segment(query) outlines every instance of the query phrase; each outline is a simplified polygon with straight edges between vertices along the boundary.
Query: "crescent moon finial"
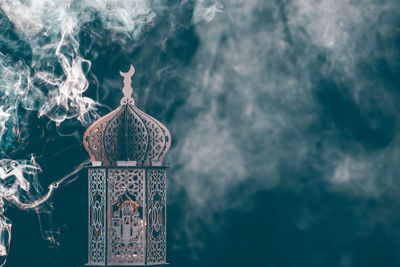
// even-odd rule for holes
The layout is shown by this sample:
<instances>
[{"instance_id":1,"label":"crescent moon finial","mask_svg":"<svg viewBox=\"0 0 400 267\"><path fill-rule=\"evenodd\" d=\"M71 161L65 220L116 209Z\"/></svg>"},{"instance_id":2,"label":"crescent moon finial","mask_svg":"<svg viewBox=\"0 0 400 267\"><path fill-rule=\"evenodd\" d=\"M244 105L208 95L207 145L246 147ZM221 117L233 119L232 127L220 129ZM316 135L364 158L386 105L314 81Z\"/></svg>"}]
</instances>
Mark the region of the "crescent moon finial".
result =
<instances>
[{"instance_id":1,"label":"crescent moon finial","mask_svg":"<svg viewBox=\"0 0 400 267\"><path fill-rule=\"evenodd\" d=\"M125 73L121 71L120 70L120 75L125 79L123 80L124 86L122 90L124 96L123 97L121 100L121 105L129 103L133 105L135 104L134 100L132 97L132 93L133 91L131 85L132 80L131 78L134 74L135 73L135 69L131 63L129 71Z\"/></svg>"}]
</instances>

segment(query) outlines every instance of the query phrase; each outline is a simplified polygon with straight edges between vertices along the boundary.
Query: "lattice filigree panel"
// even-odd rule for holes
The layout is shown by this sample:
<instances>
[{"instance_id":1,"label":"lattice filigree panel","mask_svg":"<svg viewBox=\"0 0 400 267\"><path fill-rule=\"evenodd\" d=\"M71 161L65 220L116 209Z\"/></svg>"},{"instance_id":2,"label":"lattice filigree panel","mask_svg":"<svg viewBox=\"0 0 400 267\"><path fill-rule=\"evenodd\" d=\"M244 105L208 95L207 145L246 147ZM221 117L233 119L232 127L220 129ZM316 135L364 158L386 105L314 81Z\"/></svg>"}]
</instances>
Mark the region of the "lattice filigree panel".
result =
<instances>
[{"instance_id":1,"label":"lattice filigree panel","mask_svg":"<svg viewBox=\"0 0 400 267\"><path fill-rule=\"evenodd\" d=\"M104 144L105 142L104 137L104 133L110 120L121 110L117 109L103 117L99 119L88 128L85 132L83 142L86 149L89 153L91 157L92 161L102 161L104 166L110 165L110 160L107 155Z\"/></svg>"},{"instance_id":2,"label":"lattice filigree panel","mask_svg":"<svg viewBox=\"0 0 400 267\"><path fill-rule=\"evenodd\" d=\"M148 211L148 222L147 259L147 264L160 264L166 262L166 171L163 169L147 169Z\"/></svg>"},{"instance_id":3,"label":"lattice filigree panel","mask_svg":"<svg viewBox=\"0 0 400 267\"><path fill-rule=\"evenodd\" d=\"M146 211L145 176L145 169L109 169L108 174L108 211L110 220L108 224L109 229L108 242L108 265L120 265L145 264L145 231Z\"/></svg>"},{"instance_id":4,"label":"lattice filigree panel","mask_svg":"<svg viewBox=\"0 0 400 267\"><path fill-rule=\"evenodd\" d=\"M117 160L137 161L137 166L151 166L153 162L161 163L165 154L168 150L171 144L171 137L167 128L160 122L131 104L124 104L117 109L98 120L87 129L84 135L84 144L93 161L102 161L102 166L115 166Z\"/></svg>"},{"instance_id":5,"label":"lattice filigree panel","mask_svg":"<svg viewBox=\"0 0 400 267\"><path fill-rule=\"evenodd\" d=\"M121 148L124 146L125 130L125 122L124 117L125 109L121 108L119 112L112 118L110 120L104 132L104 146L107 157L111 163L115 163L117 160L121 159L123 155L121 155L123 152Z\"/></svg>"},{"instance_id":6,"label":"lattice filigree panel","mask_svg":"<svg viewBox=\"0 0 400 267\"><path fill-rule=\"evenodd\" d=\"M160 125L157 123L158 121L135 107L130 107L133 109L140 115L147 129L148 133L148 146L144 164L142 165L150 166L152 161L158 161L163 152L166 145L166 134Z\"/></svg>"},{"instance_id":7,"label":"lattice filigree panel","mask_svg":"<svg viewBox=\"0 0 400 267\"><path fill-rule=\"evenodd\" d=\"M105 216L106 188L106 176L105 169L93 169L89 171L89 263L94 264L105 264L105 245L106 235L105 228L106 223Z\"/></svg>"},{"instance_id":8,"label":"lattice filigree panel","mask_svg":"<svg viewBox=\"0 0 400 267\"><path fill-rule=\"evenodd\" d=\"M128 145L128 160L138 161L138 165L143 165L145 158L146 152L148 148L148 134L147 129L143 121L140 116L136 113L131 105L127 105L126 110L126 119L128 127L127 130L127 134L131 136L127 141Z\"/></svg>"}]
</instances>

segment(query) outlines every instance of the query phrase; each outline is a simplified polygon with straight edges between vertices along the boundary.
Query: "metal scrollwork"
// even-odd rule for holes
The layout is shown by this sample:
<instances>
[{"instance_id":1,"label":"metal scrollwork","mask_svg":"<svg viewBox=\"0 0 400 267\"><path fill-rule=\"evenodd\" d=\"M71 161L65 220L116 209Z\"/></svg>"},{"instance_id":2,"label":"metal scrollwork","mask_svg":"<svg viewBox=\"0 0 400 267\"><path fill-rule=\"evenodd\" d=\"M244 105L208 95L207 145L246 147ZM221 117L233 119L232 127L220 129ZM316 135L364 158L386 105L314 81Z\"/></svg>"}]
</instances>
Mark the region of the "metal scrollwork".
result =
<instances>
[{"instance_id":1,"label":"metal scrollwork","mask_svg":"<svg viewBox=\"0 0 400 267\"><path fill-rule=\"evenodd\" d=\"M86 149L91 157L92 161L102 161L104 165L110 165L110 160L107 154L106 155L105 145L108 141L105 140L104 134L108 125L110 120L120 111L117 109L103 117L99 119L90 126L86 131L84 135L83 142Z\"/></svg>"},{"instance_id":2,"label":"metal scrollwork","mask_svg":"<svg viewBox=\"0 0 400 267\"><path fill-rule=\"evenodd\" d=\"M149 137L148 136L148 131L143 121L139 115L134 111L131 105L127 105L127 117L126 115L128 127L127 129L127 133L129 137L127 141L128 147L128 159L131 160L137 161L139 166L143 164L148 146Z\"/></svg>"},{"instance_id":3,"label":"metal scrollwork","mask_svg":"<svg viewBox=\"0 0 400 267\"><path fill-rule=\"evenodd\" d=\"M171 136L167 128L159 121L137 108L132 97L132 77L135 71L132 65L128 72L119 72L124 78L123 98L118 108L93 123L86 131L84 135L84 145L90 156L94 166L89 168L89 265L117 266L128 265L157 265L166 263L166 167L162 165L163 158L171 145Z\"/></svg>"},{"instance_id":4,"label":"metal scrollwork","mask_svg":"<svg viewBox=\"0 0 400 267\"><path fill-rule=\"evenodd\" d=\"M149 223L148 228L148 239L147 243L148 245L147 262L150 264L166 263L166 174L165 170L151 169L153 170L148 170L147 177L148 175L148 219Z\"/></svg>"},{"instance_id":5,"label":"metal scrollwork","mask_svg":"<svg viewBox=\"0 0 400 267\"><path fill-rule=\"evenodd\" d=\"M144 164L142 165L150 166L152 161L159 161L161 155L163 151L166 146L168 138L165 132L161 126L160 127L161 123L157 123L157 120L146 114L138 109L135 110L141 117L144 122L148 132L148 147L146 155ZM131 107L134 108L136 107Z\"/></svg>"},{"instance_id":6,"label":"metal scrollwork","mask_svg":"<svg viewBox=\"0 0 400 267\"><path fill-rule=\"evenodd\" d=\"M103 264L105 263L105 251L104 253L105 245L105 199L106 195L105 190L106 190L105 179L105 169L95 169L89 171L89 187L90 191L89 200L89 248L90 246L89 255L89 262Z\"/></svg>"},{"instance_id":7,"label":"metal scrollwork","mask_svg":"<svg viewBox=\"0 0 400 267\"><path fill-rule=\"evenodd\" d=\"M144 186L145 173L144 169L110 169L108 182L109 208L109 212L111 216L109 226L110 230L108 243L109 249L108 264L120 264L137 263L144 264L145 238L145 222L146 218L145 211L146 207L145 202L145 191Z\"/></svg>"},{"instance_id":8,"label":"metal scrollwork","mask_svg":"<svg viewBox=\"0 0 400 267\"><path fill-rule=\"evenodd\" d=\"M167 128L159 121L142 111L134 105L134 101L132 97L131 78L134 73L133 65L128 73L120 73L124 78L124 86L123 90L124 96L120 107L107 115L99 119L88 128L84 135L84 144L93 161L102 161L104 166L114 165L117 160L137 161L138 166L150 166L154 162L161 163L171 144L171 136Z\"/></svg>"},{"instance_id":9,"label":"metal scrollwork","mask_svg":"<svg viewBox=\"0 0 400 267\"><path fill-rule=\"evenodd\" d=\"M107 158L110 163L114 163L121 158L121 145L123 145L124 131L123 132L124 122L124 109L121 108L118 113L109 120L104 133L104 148L107 155Z\"/></svg>"}]
</instances>

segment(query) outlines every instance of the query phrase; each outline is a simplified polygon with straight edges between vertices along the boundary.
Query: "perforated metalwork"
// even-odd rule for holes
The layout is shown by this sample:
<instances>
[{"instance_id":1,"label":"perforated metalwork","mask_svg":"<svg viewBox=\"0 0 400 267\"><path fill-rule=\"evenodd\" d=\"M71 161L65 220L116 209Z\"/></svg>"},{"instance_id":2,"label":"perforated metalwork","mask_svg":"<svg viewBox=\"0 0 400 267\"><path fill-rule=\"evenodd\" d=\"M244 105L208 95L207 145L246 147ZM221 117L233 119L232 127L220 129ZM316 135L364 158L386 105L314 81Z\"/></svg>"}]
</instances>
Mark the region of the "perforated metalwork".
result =
<instances>
[{"instance_id":1,"label":"perforated metalwork","mask_svg":"<svg viewBox=\"0 0 400 267\"><path fill-rule=\"evenodd\" d=\"M124 79L123 97L118 108L98 120L87 129L84 135L84 145L96 167L89 168L89 265L150 265L166 263L166 171L162 164L163 159L171 144L171 136L167 128L160 122L136 107L132 94L131 80L135 71L132 65L128 72L119 72Z\"/></svg>"},{"instance_id":2,"label":"perforated metalwork","mask_svg":"<svg viewBox=\"0 0 400 267\"><path fill-rule=\"evenodd\" d=\"M148 148L149 136L147 128L140 116L133 110L133 106L127 104L126 113L127 126L128 131L127 135L133 135L133 137L128 138L127 142L128 146L128 160L138 161L138 165L142 165L145 160L146 152Z\"/></svg>"},{"instance_id":3,"label":"perforated metalwork","mask_svg":"<svg viewBox=\"0 0 400 267\"><path fill-rule=\"evenodd\" d=\"M165 154L168 150L171 144L171 139L170 134L167 128L157 120L141 111L136 107L130 104L125 104L108 115L100 119L87 129L84 136L84 144L93 161L102 161L104 166L115 165L117 160L124 160L137 161L138 166L150 166L152 162L157 162L161 163Z\"/></svg>"},{"instance_id":4,"label":"perforated metalwork","mask_svg":"<svg viewBox=\"0 0 400 267\"><path fill-rule=\"evenodd\" d=\"M141 117L144 122L148 132L148 147L145 159L144 166L150 166L152 161L160 161L160 157L162 154L167 144L167 140L169 140L168 135L163 129L160 125L163 125L157 121L157 120L146 114L140 110L132 106Z\"/></svg>"},{"instance_id":5,"label":"perforated metalwork","mask_svg":"<svg viewBox=\"0 0 400 267\"><path fill-rule=\"evenodd\" d=\"M120 265L145 264L145 223L146 219L145 186L145 169L109 169L108 174L108 211L110 220L109 224L108 247L108 265Z\"/></svg>"},{"instance_id":6,"label":"perforated metalwork","mask_svg":"<svg viewBox=\"0 0 400 267\"><path fill-rule=\"evenodd\" d=\"M104 141L104 133L110 120L121 110L117 109L112 112L101 118L91 125L86 131L84 135L83 142L86 149L89 153L92 161L99 161L103 162L103 165L110 165L110 160L106 153L105 149L105 145L108 141Z\"/></svg>"},{"instance_id":7,"label":"perforated metalwork","mask_svg":"<svg viewBox=\"0 0 400 267\"><path fill-rule=\"evenodd\" d=\"M164 169L148 169L147 174L148 207L148 218L147 261L148 264L160 264L166 262L166 173Z\"/></svg>"},{"instance_id":8,"label":"perforated metalwork","mask_svg":"<svg viewBox=\"0 0 400 267\"><path fill-rule=\"evenodd\" d=\"M154 158L153 162L154 161L157 161L161 163L166 153L169 149L171 144L171 136L169 130L160 122L156 119L151 117L156 124L162 129L163 135L165 141L160 153L158 154L158 158Z\"/></svg>"},{"instance_id":9,"label":"perforated metalwork","mask_svg":"<svg viewBox=\"0 0 400 267\"><path fill-rule=\"evenodd\" d=\"M105 264L105 244L106 236L105 227L106 223L105 216L106 188L106 184L105 169L93 169L89 171L89 263L96 264Z\"/></svg>"},{"instance_id":10,"label":"perforated metalwork","mask_svg":"<svg viewBox=\"0 0 400 267\"><path fill-rule=\"evenodd\" d=\"M121 108L119 112L109 120L109 121L104 132L104 146L108 160L109 162L113 164L119 159L121 159L121 146L124 145L124 113L125 109Z\"/></svg>"}]
</instances>

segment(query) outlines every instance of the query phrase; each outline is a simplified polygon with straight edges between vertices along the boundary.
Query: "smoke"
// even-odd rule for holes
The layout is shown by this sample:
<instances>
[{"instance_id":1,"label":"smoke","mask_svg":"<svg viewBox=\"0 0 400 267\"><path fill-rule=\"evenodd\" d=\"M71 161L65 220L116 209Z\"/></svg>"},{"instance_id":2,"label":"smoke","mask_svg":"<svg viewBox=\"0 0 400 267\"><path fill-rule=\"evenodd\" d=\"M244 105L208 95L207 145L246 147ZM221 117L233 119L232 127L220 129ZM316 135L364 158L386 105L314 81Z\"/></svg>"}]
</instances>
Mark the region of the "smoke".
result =
<instances>
[{"instance_id":1,"label":"smoke","mask_svg":"<svg viewBox=\"0 0 400 267\"><path fill-rule=\"evenodd\" d=\"M178 243L173 247L175 251L192 251L191 257L198 257L207 244L202 234L204 224L213 234L224 228L226 222L217 220L215 214L237 210L245 212L254 208L253 195L278 189L300 194L326 192L350 198L377 199L398 192L396 180L400 170L393 162L397 162L398 138L396 134L399 109L397 105L400 63L397 45L399 26L399 8L395 1L329 1L306 0L261 1L254 0L200 1L49 1L43 0L21 1L2 0L1 4L0 97L0 136L4 162L15 162L3 167L1 201L8 199L17 206L37 209L59 183L52 184L50 190L41 190L38 181L39 166L34 155L31 160L16 160L15 155L27 155L24 150L32 137L28 128L31 117L45 119L60 128L76 129L87 126L108 109L117 105L121 79L114 67L133 63L137 70L133 81L134 95L145 111L158 118L170 128L174 144L166 158L172 167L169 173L168 205L180 207L183 218L169 229ZM303 202L292 208L298 216L293 222L300 231L306 231L319 217L308 210ZM1 213L1 256L6 255L9 248L11 222ZM376 224L394 220L387 213L378 220L365 220L365 230ZM71 134L81 142L81 129ZM342 265L351 263L351 256L346 255ZM354 210L355 215L365 213L365 208ZM69 175L58 181L67 182ZM109 88L119 89L117 94Z\"/></svg>"},{"instance_id":2,"label":"smoke","mask_svg":"<svg viewBox=\"0 0 400 267\"><path fill-rule=\"evenodd\" d=\"M193 13L193 21L194 23L198 23L202 21L211 22L214 18L218 12L222 12L223 8L223 4L217 1L203 0L201 0L196 2L195 7Z\"/></svg>"},{"instance_id":3,"label":"smoke","mask_svg":"<svg viewBox=\"0 0 400 267\"><path fill-rule=\"evenodd\" d=\"M101 86L98 78L91 72L92 60L99 56L91 46L95 45L95 40L85 40L80 39L92 22L100 25L99 32L89 31L92 39L99 37L105 33L110 34L111 42L122 43L132 40L138 40L145 29L153 26L157 13L165 13L169 6L159 1L138 0L134 1L80 1L60 0L56 1L38 0L27 1L3 0L0 5L1 15L0 85L1 104L0 109L0 143L2 156L0 170L0 205L1 209L0 216L1 265L4 264L10 247L11 235L11 221L4 216L5 200L22 209L33 209L37 212L44 211L43 203L47 203L53 192L62 183L70 183L70 177L75 176L88 162L84 162L75 167L73 171L51 184L47 190L42 189L39 182L39 174L42 170L37 163L38 157L32 154L30 160L14 159L14 155L23 155L32 138L29 126L32 118L46 118L48 124L53 123L59 129L77 127L76 121L86 127L105 112L103 108L110 109L98 99L108 95L107 86ZM221 11L222 5L216 1L200 1L189 3L195 7L193 23L204 21L209 22ZM81 142L81 133L76 130L66 136L74 136ZM48 236L49 231L45 230L47 239L56 244L55 236ZM87 90L96 90L96 98L90 97ZM58 130L59 135L64 136L62 130ZM89 84L88 77L92 80L93 84ZM215 145L225 141L220 139ZM100 86L104 91L99 93Z\"/></svg>"},{"instance_id":4,"label":"smoke","mask_svg":"<svg viewBox=\"0 0 400 267\"><path fill-rule=\"evenodd\" d=\"M87 75L91 67L91 62L80 55L79 30L87 23L99 18L107 28L124 34L130 38L137 38L144 25L152 21L156 14L150 10L148 1L53 1L40 0L24 1L2 0L1 5L1 22L2 30L1 39L2 49L0 53L0 96L1 100L0 115L0 136L1 152L4 158L0 160L0 231L0 265L4 264L9 250L11 238L11 222L4 215L4 200L8 200L20 208L40 210L41 204L47 201L56 187L82 168L84 164L80 165L70 174L50 185L47 192L43 192L39 184L37 172L42 171L32 154L31 161L9 159L10 155L19 154L29 143L28 114L36 114L38 118L45 117L59 127L64 124L73 125L75 119L86 127L98 117L98 108L102 106L96 100L84 95L89 86Z\"/></svg>"},{"instance_id":5,"label":"smoke","mask_svg":"<svg viewBox=\"0 0 400 267\"><path fill-rule=\"evenodd\" d=\"M188 202L184 206L185 222L180 226L187 231L177 239L186 240L196 253L206 245L199 226L205 222L211 232L219 232L226 224L215 219L215 214L235 210L245 211L254 208L250 200L255 193L279 188L299 193L308 190L331 192L348 197L374 199L392 191L399 169L396 165L398 140L394 133L399 116L398 95L390 83L398 84L399 56L395 46L399 28L389 28L399 22L399 9L395 1L245 1L238 0L223 2L223 12L217 14L209 24L200 23L195 26L200 44L186 74L186 86L191 88L189 98L180 110L182 127L177 135L183 140L173 151L173 159L177 158L179 169L173 172L173 196L186 191ZM386 73L382 74L374 66L378 61L385 69ZM299 213L307 213L304 206L298 206ZM388 75L387 80L383 80L377 75ZM190 120L186 114L192 114Z\"/></svg>"}]
</instances>

